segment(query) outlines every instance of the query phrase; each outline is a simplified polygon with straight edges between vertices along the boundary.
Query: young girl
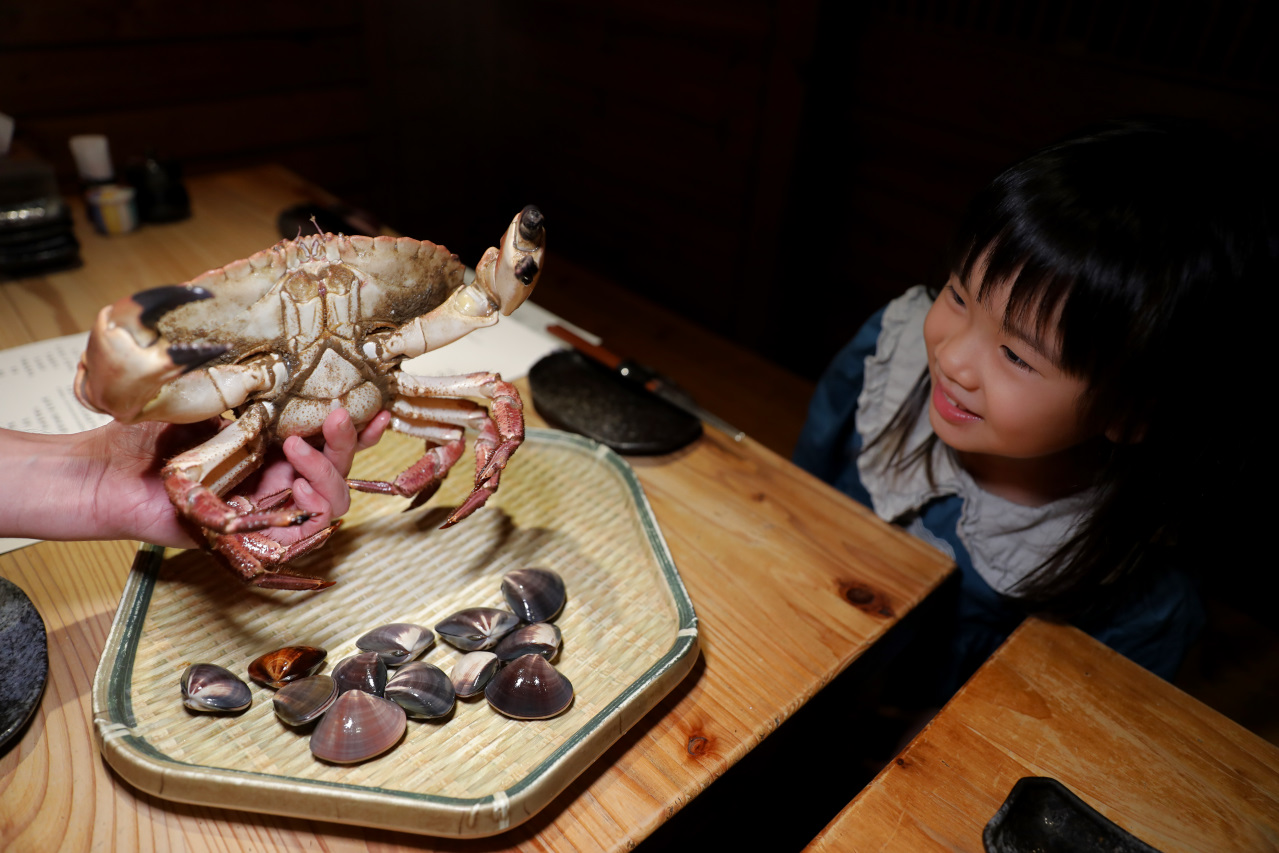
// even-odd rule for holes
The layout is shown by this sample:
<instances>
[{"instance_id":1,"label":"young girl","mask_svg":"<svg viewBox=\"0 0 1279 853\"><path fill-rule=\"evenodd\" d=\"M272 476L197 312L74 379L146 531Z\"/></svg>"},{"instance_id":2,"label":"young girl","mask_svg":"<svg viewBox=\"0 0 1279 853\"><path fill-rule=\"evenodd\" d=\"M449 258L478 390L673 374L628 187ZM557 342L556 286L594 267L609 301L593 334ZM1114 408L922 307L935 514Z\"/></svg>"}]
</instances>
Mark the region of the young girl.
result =
<instances>
[{"instance_id":1,"label":"young girl","mask_svg":"<svg viewBox=\"0 0 1279 853\"><path fill-rule=\"evenodd\" d=\"M1239 493L1248 457L1232 436L1245 429L1267 394L1259 394L1261 291L1279 281L1279 238L1260 175L1236 152L1203 134L1161 122L1113 123L1042 150L1004 172L973 201L960 230L949 279L938 293L916 286L872 317L833 363L817 387L794 461L956 559L959 585L916 644L917 660L935 666L934 693L921 701L940 703L953 693L1031 611L1063 618L1165 678L1171 678L1204 620L1194 577L1204 558L1242 535L1225 521L1246 507Z\"/></svg>"}]
</instances>

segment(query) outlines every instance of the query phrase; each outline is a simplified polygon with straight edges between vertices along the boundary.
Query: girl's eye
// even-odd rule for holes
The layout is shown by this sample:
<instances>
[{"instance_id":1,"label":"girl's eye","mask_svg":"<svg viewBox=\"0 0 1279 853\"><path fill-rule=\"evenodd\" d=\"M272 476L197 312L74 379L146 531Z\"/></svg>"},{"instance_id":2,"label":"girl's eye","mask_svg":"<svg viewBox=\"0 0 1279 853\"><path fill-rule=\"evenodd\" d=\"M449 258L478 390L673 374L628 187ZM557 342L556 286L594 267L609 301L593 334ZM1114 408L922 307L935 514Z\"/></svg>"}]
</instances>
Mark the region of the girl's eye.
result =
<instances>
[{"instance_id":1,"label":"girl's eye","mask_svg":"<svg viewBox=\"0 0 1279 853\"><path fill-rule=\"evenodd\" d=\"M954 286L948 284L946 288L949 292L953 302L960 307L965 307L966 303L960 295Z\"/></svg>"},{"instance_id":2,"label":"girl's eye","mask_svg":"<svg viewBox=\"0 0 1279 853\"><path fill-rule=\"evenodd\" d=\"M1007 359L1018 368L1028 371L1032 371L1031 366L1010 349L1006 346L1002 346L1001 348Z\"/></svg>"}]
</instances>

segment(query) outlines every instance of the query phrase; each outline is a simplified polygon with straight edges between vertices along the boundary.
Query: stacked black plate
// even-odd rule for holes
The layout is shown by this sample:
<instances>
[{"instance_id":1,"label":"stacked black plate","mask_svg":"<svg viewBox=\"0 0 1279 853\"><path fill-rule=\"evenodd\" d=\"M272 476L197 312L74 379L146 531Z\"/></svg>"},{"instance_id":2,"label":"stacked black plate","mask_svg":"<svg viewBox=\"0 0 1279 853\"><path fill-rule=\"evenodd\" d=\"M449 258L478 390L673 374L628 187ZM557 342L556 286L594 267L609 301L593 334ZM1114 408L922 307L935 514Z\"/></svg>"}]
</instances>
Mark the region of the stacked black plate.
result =
<instances>
[{"instance_id":1,"label":"stacked black plate","mask_svg":"<svg viewBox=\"0 0 1279 853\"><path fill-rule=\"evenodd\" d=\"M0 277L18 277L80 266L79 245L74 235L70 212L58 191L52 167L42 162L0 158Z\"/></svg>"}]
</instances>

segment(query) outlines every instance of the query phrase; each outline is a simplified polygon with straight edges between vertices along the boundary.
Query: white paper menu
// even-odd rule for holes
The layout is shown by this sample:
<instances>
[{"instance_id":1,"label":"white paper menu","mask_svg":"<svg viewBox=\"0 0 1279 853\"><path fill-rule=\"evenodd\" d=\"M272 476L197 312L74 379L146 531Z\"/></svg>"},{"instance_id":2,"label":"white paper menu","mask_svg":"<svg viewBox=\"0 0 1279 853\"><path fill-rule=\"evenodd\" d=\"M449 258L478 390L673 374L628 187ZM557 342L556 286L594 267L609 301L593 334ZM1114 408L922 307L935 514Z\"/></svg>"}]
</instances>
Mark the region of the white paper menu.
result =
<instances>
[{"instance_id":1,"label":"white paper menu","mask_svg":"<svg viewBox=\"0 0 1279 853\"><path fill-rule=\"evenodd\" d=\"M87 410L75 399L72 388L78 361L87 340L86 332L0 351L0 419L0 427L28 432L47 434L68 434L95 428L108 422L111 417ZM32 543L36 540L0 538L0 554Z\"/></svg>"}]
</instances>

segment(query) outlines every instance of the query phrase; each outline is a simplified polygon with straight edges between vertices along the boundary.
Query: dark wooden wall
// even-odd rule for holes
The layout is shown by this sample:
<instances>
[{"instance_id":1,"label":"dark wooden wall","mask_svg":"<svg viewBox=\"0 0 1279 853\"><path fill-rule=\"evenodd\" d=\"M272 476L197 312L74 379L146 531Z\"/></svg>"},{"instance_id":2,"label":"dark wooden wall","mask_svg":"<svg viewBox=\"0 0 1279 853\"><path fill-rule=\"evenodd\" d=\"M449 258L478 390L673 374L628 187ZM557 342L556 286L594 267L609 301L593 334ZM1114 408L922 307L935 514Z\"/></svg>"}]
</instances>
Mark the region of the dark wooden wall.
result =
<instances>
[{"instance_id":1,"label":"dark wooden wall","mask_svg":"<svg viewBox=\"0 0 1279 853\"><path fill-rule=\"evenodd\" d=\"M16 140L23 148L53 162L69 187L76 181L67 139L81 133L106 133L118 170L149 152L179 159L189 173L263 162L278 161L366 204L378 200L372 191L365 16L360 4L325 0L273 0L266 2L173 3L166 0L0 0L0 111L17 118Z\"/></svg>"},{"instance_id":2,"label":"dark wooden wall","mask_svg":"<svg viewBox=\"0 0 1279 853\"><path fill-rule=\"evenodd\" d=\"M198 171L261 161L281 161L406 233L444 243L470 262L496 240L509 217L528 201L544 207L556 252L810 378L875 307L913 283L939 276L946 242L966 198L1010 160L1086 123L1123 114L1156 113L1201 118L1246 136L1273 141L1276 134L1276 39L1279 5L1262 0L1083 0L1053 4L987 0L650 0L429 3L412 0L183 4L153 0L0 0L0 110L18 118L19 141L73 175L65 138L79 132L105 132L119 164L152 148Z\"/></svg>"}]
</instances>

